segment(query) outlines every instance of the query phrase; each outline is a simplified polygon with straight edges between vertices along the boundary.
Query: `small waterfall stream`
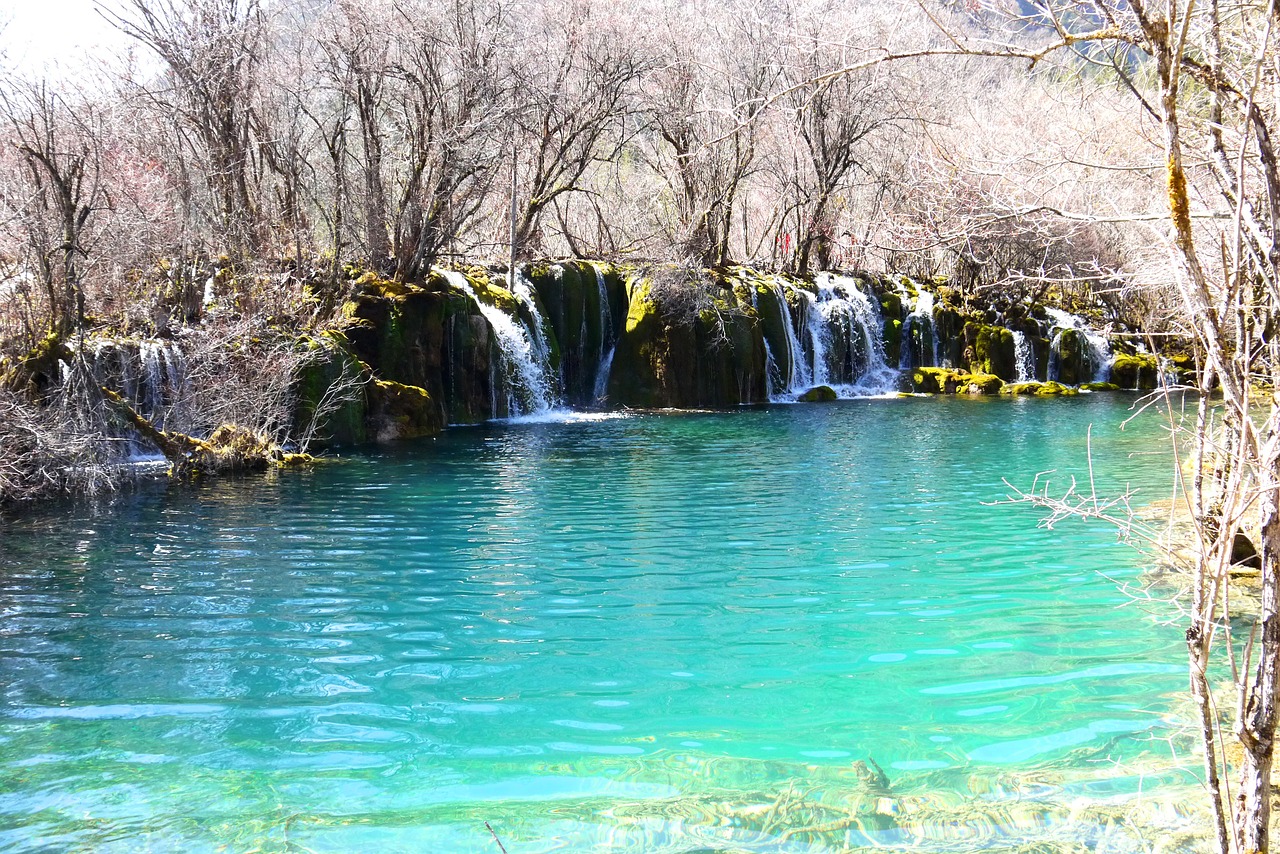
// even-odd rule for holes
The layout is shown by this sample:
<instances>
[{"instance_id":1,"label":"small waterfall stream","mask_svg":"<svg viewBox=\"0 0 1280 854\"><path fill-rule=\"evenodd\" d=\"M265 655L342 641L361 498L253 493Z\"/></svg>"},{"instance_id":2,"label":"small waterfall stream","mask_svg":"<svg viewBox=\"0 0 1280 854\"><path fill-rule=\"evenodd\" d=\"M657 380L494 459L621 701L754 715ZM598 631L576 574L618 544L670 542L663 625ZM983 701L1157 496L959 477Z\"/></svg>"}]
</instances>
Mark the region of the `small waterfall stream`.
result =
<instances>
[{"instance_id":1,"label":"small waterfall stream","mask_svg":"<svg viewBox=\"0 0 1280 854\"><path fill-rule=\"evenodd\" d=\"M779 281L772 281L767 285L776 298L782 318L788 357L788 365L787 376L783 378L784 393L790 393L797 389L806 390L812 385L812 366L806 360L796 328L796 323L786 296L787 285Z\"/></svg>"},{"instance_id":2,"label":"small waterfall stream","mask_svg":"<svg viewBox=\"0 0 1280 854\"><path fill-rule=\"evenodd\" d=\"M1013 335L1015 346L1016 381L1022 383L1035 381L1036 377L1034 352L1030 342L1022 331L1014 330Z\"/></svg>"},{"instance_id":3,"label":"small waterfall stream","mask_svg":"<svg viewBox=\"0 0 1280 854\"><path fill-rule=\"evenodd\" d=\"M1091 381L1104 382L1109 378L1112 355L1110 341L1106 335L1088 327L1083 318L1065 311L1046 307L1045 311L1051 322L1050 326L1051 340L1050 348L1051 356L1047 379L1056 381L1060 379L1062 333L1066 330L1073 330L1084 338L1088 351L1086 355L1092 372Z\"/></svg>"},{"instance_id":4,"label":"small waterfall stream","mask_svg":"<svg viewBox=\"0 0 1280 854\"><path fill-rule=\"evenodd\" d=\"M600 342L600 354L593 392L595 405L601 406L605 405L609 378L616 346L616 338L611 308L608 295L604 273L600 266L593 265L599 294L601 335Z\"/></svg>"},{"instance_id":5,"label":"small waterfall stream","mask_svg":"<svg viewBox=\"0 0 1280 854\"><path fill-rule=\"evenodd\" d=\"M516 279L514 296L533 316L533 330L498 307L482 300L469 280L461 272L441 270L441 274L454 289L469 296L492 329L497 347L500 352L502 369L498 373L495 391L499 386L506 391L509 415L533 415L551 411L556 400L555 390L546 370L548 349L539 314L527 281L521 276Z\"/></svg>"},{"instance_id":6,"label":"small waterfall stream","mask_svg":"<svg viewBox=\"0 0 1280 854\"><path fill-rule=\"evenodd\" d=\"M899 374L887 364L882 337L883 324L876 301L861 289L855 278L823 273L815 278L816 294L787 282L771 282L768 288L779 303L782 320L785 326L790 370L783 376L766 337L765 345L770 379L769 398L775 402L791 402L814 386L831 386L842 398L876 394L897 390ZM788 288L803 305L803 311L792 314L786 295Z\"/></svg>"},{"instance_id":7,"label":"small waterfall stream","mask_svg":"<svg viewBox=\"0 0 1280 854\"><path fill-rule=\"evenodd\" d=\"M808 334L810 351L812 359L811 380L813 385L830 385L832 381L831 377L830 352L832 348L831 322L834 293L830 288L826 294L821 289L817 296L805 290L798 291L802 296L806 304L806 316L805 323Z\"/></svg>"},{"instance_id":8,"label":"small waterfall stream","mask_svg":"<svg viewBox=\"0 0 1280 854\"><path fill-rule=\"evenodd\" d=\"M901 332L901 352L899 369L905 371L920 367L935 366L939 364L937 339L933 315L935 304L935 297L930 291L918 290L910 314L904 319Z\"/></svg>"},{"instance_id":9,"label":"small waterfall stream","mask_svg":"<svg viewBox=\"0 0 1280 854\"><path fill-rule=\"evenodd\" d=\"M90 363L95 384L119 393L134 410L161 430L172 425L174 414L184 404L188 385L186 356L175 342L148 338L140 341L102 339L90 343ZM156 449L135 434L128 437L127 456L134 461L157 459Z\"/></svg>"},{"instance_id":10,"label":"small waterfall stream","mask_svg":"<svg viewBox=\"0 0 1280 854\"><path fill-rule=\"evenodd\" d=\"M531 324L521 324L527 331L529 340L532 346L538 370L543 373L548 396L548 405L554 400L555 384L549 374L550 348L547 338L545 323L540 311L530 282L523 272L518 272L511 292L527 311L532 320Z\"/></svg>"},{"instance_id":11,"label":"small waterfall stream","mask_svg":"<svg viewBox=\"0 0 1280 854\"><path fill-rule=\"evenodd\" d=\"M832 298L827 301L828 307L824 313L832 317L848 317L848 359L851 369L847 381L840 383L850 395L874 395L897 391L899 378L898 372L888 365L883 339L884 322L877 302L860 287L856 279L843 276L829 276ZM820 277L820 295L822 290Z\"/></svg>"}]
</instances>

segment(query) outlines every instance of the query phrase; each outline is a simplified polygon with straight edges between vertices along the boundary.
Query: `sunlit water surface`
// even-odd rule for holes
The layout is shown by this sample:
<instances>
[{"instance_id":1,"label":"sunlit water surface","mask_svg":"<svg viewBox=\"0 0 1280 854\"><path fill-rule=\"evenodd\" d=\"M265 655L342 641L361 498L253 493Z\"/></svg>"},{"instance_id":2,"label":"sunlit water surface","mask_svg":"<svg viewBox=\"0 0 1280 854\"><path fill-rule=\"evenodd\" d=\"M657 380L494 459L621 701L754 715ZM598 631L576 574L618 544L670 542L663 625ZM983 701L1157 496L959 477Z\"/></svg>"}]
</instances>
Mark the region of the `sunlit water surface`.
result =
<instances>
[{"instance_id":1,"label":"sunlit water surface","mask_svg":"<svg viewBox=\"0 0 1280 854\"><path fill-rule=\"evenodd\" d=\"M1118 586L1141 571L1141 559L1105 527L1073 521L1046 532L1033 508L989 503L1046 470L1085 477L1089 424L1099 489L1141 488L1140 500L1168 496L1173 468L1153 416L1119 429L1133 399L1095 395L1063 401L877 399L717 414L640 414L604 420L486 425L297 472L135 492L97 508L73 504L4 526L0 545L0 849L13 850L499 851L756 851L816 851L875 845L910 850L1004 850L1047 838L1109 851L1143 850L1141 840L1196 835L1181 804L1194 789L1193 761L1176 731L1185 676L1180 630L1131 602Z\"/></svg>"}]
</instances>

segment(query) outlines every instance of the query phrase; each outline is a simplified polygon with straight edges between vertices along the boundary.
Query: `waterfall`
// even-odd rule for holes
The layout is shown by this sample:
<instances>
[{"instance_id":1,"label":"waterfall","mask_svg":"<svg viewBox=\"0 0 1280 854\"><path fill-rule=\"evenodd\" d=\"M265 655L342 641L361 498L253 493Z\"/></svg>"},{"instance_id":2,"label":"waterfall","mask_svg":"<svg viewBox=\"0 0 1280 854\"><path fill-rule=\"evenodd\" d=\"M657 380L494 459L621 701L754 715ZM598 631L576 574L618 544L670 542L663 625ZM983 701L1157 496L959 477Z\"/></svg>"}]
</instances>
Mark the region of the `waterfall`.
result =
<instances>
[{"instance_id":1,"label":"waterfall","mask_svg":"<svg viewBox=\"0 0 1280 854\"><path fill-rule=\"evenodd\" d=\"M912 310L904 320L901 331L901 349L899 368L904 371L918 367L935 366L939 364L937 339L933 318L935 299L933 293L919 289Z\"/></svg>"},{"instance_id":2,"label":"waterfall","mask_svg":"<svg viewBox=\"0 0 1280 854\"><path fill-rule=\"evenodd\" d=\"M833 387L842 398L895 391L898 386L898 373L887 365L882 338L883 325L877 302L859 287L856 279L821 272L815 279L816 293L786 281L771 281L764 286L778 304L784 329L789 368L785 377L766 335L764 342L769 386L769 399L773 402L792 402L812 387L822 385ZM787 297L788 289L804 307L793 315ZM752 287L752 305L759 311L757 292Z\"/></svg>"},{"instance_id":3,"label":"waterfall","mask_svg":"<svg viewBox=\"0 0 1280 854\"><path fill-rule=\"evenodd\" d=\"M540 371L547 372L550 360L550 349L547 339L544 322L534 296L532 285L522 272L518 272L511 293L525 308L533 322L525 327ZM549 384L548 394L553 393Z\"/></svg>"},{"instance_id":4,"label":"waterfall","mask_svg":"<svg viewBox=\"0 0 1280 854\"><path fill-rule=\"evenodd\" d=\"M1034 353L1029 340L1023 332L1015 330L1013 334L1015 346L1016 368L1016 381L1022 383L1035 381L1036 375Z\"/></svg>"},{"instance_id":5,"label":"waterfall","mask_svg":"<svg viewBox=\"0 0 1280 854\"><path fill-rule=\"evenodd\" d=\"M616 347L615 333L604 273L599 266L593 265L599 294L600 312L600 351L593 392L593 402L598 406L604 406L610 372Z\"/></svg>"},{"instance_id":6,"label":"waterfall","mask_svg":"<svg viewBox=\"0 0 1280 854\"><path fill-rule=\"evenodd\" d=\"M181 350L174 342L150 339L141 341L102 339L89 342L89 362L94 384L119 393L132 409L152 423L158 429L164 430L174 413L184 402L187 385L187 362ZM136 435L129 435L127 450L129 458L136 461L156 458L153 447Z\"/></svg>"},{"instance_id":7,"label":"waterfall","mask_svg":"<svg viewBox=\"0 0 1280 854\"><path fill-rule=\"evenodd\" d=\"M811 379L813 385L831 385L833 381L831 373L828 354L832 346L831 323L833 313L823 311L822 305L831 306L834 298L834 291L829 288L824 292L820 290L818 297L804 290L799 291L806 303L806 323L812 357Z\"/></svg>"},{"instance_id":8,"label":"waterfall","mask_svg":"<svg viewBox=\"0 0 1280 854\"><path fill-rule=\"evenodd\" d=\"M607 395L608 383L616 348L611 346L601 360L595 380L594 389L594 401L597 406L603 406Z\"/></svg>"},{"instance_id":9,"label":"waterfall","mask_svg":"<svg viewBox=\"0 0 1280 854\"><path fill-rule=\"evenodd\" d=\"M507 394L509 415L527 415L550 411L555 401L555 393L546 368L548 348L541 320L527 282L522 276L517 279L513 296L531 312L533 330L496 306L482 300L469 280L461 272L440 270L441 274L452 287L471 298L492 329L501 358L501 370L496 371L494 387L502 386Z\"/></svg>"},{"instance_id":10,"label":"waterfall","mask_svg":"<svg viewBox=\"0 0 1280 854\"><path fill-rule=\"evenodd\" d=\"M786 287L782 282L772 281L767 286L774 294L777 300L782 319L782 324L785 332L789 366L788 376L783 379L783 385L779 392L785 394L794 394L801 393L811 387L812 373L810 366L806 363L789 304L786 298Z\"/></svg>"},{"instance_id":11,"label":"waterfall","mask_svg":"<svg viewBox=\"0 0 1280 854\"><path fill-rule=\"evenodd\" d=\"M1109 377L1112 358L1110 343L1106 335L1089 328L1083 319L1076 315L1055 308L1046 308L1045 311L1051 322L1051 354L1048 379L1058 381L1061 364L1060 345L1063 331L1069 329L1076 331L1085 341L1088 352L1085 354L1092 369L1091 381L1104 383Z\"/></svg>"},{"instance_id":12,"label":"waterfall","mask_svg":"<svg viewBox=\"0 0 1280 854\"><path fill-rule=\"evenodd\" d=\"M187 368L185 356L175 343L160 340L124 341L105 339L92 342L90 362L95 382L120 394L135 411L162 430L173 408L181 402L187 381Z\"/></svg>"},{"instance_id":13,"label":"waterfall","mask_svg":"<svg viewBox=\"0 0 1280 854\"><path fill-rule=\"evenodd\" d=\"M813 304L821 330L812 332L814 344L814 382L834 386L842 397L884 393L898 388L898 373L887 364L882 338L883 324L877 301L861 289L854 278L824 273L815 278L818 292Z\"/></svg>"}]
</instances>

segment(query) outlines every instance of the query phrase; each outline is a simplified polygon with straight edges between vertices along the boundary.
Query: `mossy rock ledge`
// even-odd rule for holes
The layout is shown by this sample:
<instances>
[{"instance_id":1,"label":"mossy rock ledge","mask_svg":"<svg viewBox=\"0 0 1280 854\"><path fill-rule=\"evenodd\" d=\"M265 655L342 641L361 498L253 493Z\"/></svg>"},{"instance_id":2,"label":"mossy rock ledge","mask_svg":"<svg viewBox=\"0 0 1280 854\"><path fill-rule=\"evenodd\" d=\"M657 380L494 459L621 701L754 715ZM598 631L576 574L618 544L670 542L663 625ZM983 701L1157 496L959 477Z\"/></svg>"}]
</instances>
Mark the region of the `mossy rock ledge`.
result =
<instances>
[{"instance_id":1,"label":"mossy rock ledge","mask_svg":"<svg viewBox=\"0 0 1280 854\"><path fill-rule=\"evenodd\" d=\"M1118 387L1126 389L1155 389L1159 382L1159 364L1156 356L1144 353L1137 354L1122 354L1115 357L1110 367L1110 381Z\"/></svg>"},{"instance_id":2,"label":"mossy rock ledge","mask_svg":"<svg viewBox=\"0 0 1280 854\"><path fill-rule=\"evenodd\" d=\"M445 425L444 412L425 390L419 387L386 380L376 380L367 387L370 410L370 420L375 438L379 441L385 441L433 436L441 432Z\"/></svg>"},{"instance_id":3,"label":"mossy rock ledge","mask_svg":"<svg viewBox=\"0 0 1280 854\"><path fill-rule=\"evenodd\" d=\"M930 367L913 369L911 376L912 389L918 393L931 394L958 394L989 395L998 394L1004 386L1004 381L992 374L967 372L948 368Z\"/></svg>"},{"instance_id":4,"label":"mossy rock ledge","mask_svg":"<svg viewBox=\"0 0 1280 854\"><path fill-rule=\"evenodd\" d=\"M1021 396L1054 397L1078 395L1078 389L1052 381L1047 382L1031 382L1007 384L1001 390L1001 394Z\"/></svg>"}]
</instances>

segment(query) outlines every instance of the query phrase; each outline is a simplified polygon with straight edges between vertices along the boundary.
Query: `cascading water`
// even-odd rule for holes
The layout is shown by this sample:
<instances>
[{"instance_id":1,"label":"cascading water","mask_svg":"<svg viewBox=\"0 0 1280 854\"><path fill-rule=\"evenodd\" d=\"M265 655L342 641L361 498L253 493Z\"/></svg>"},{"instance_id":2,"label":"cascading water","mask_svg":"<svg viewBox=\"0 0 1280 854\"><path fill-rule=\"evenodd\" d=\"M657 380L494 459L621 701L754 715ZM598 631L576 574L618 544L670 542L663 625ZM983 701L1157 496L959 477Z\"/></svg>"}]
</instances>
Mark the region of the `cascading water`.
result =
<instances>
[{"instance_id":1,"label":"cascading water","mask_svg":"<svg viewBox=\"0 0 1280 854\"><path fill-rule=\"evenodd\" d=\"M1030 342L1022 331L1014 330L1013 335L1015 350L1016 381L1022 383L1035 381L1036 376L1034 352Z\"/></svg>"},{"instance_id":2,"label":"cascading water","mask_svg":"<svg viewBox=\"0 0 1280 854\"><path fill-rule=\"evenodd\" d=\"M779 281L771 281L766 285L774 294L781 314L788 354L788 371L779 390L782 395L795 394L808 389L811 385L813 376L811 366L805 359L789 303L786 297L786 285Z\"/></svg>"},{"instance_id":3,"label":"cascading water","mask_svg":"<svg viewBox=\"0 0 1280 854\"><path fill-rule=\"evenodd\" d=\"M524 306L532 320L531 324L525 325L539 367L544 373L549 373L550 349L546 335L545 324L535 298L532 285L523 273L518 273L511 293ZM548 388L553 390L554 384L548 380Z\"/></svg>"},{"instance_id":4,"label":"cascading water","mask_svg":"<svg viewBox=\"0 0 1280 854\"><path fill-rule=\"evenodd\" d=\"M1104 383L1109 377L1112 358L1110 341L1106 335L1089 328L1081 317L1055 308L1046 308L1045 311L1050 320L1051 341L1050 348L1051 356L1047 379L1058 381L1061 375L1061 351L1062 333L1066 330L1073 330L1084 339L1087 349L1086 357L1092 370L1091 381Z\"/></svg>"},{"instance_id":5,"label":"cascading water","mask_svg":"<svg viewBox=\"0 0 1280 854\"><path fill-rule=\"evenodd\" d=\"M905 371L920 367L935 366L939 364L937 340L933 315L935 303L934 295L927 291L919 290L914 301L912 311L904 320L901 332L901 351L899 369Z\"/></svg>"},{"instance_id":6,"label":"cascading water","mask_svg":"<svg viewBox=\"0 0 1280 854\"><path fill-rule=\"evenodd\" d=\"M616 347L615 332L604 274L600 267L593 265L599 294L600 312L600 356L593 391L594 402L598 407L604 404L607 392L609 376Z\"/></svg>"},{"instance_id":7,"label":"cascading water","mask_svg":"<svg viewBox=\"0 0 1280 854\"><path fill-rule=\"evenodd\" d=\"M541 326L541 317L532 298L527 280L518 276L513 295L530 311L535 329L531 331L518 319L481 299L470 281L461 272L440 270L441 274L454 289L469 296L492 329L501 358L501 369L497 371L495 388L502 386L507 394L508 410L511 415L530 415L548 412L552 409L556 396L546 368L548 347Z\"/></svg>"},{"instance_id":8,"label":"cascading water","mask_svg":"<svg viewBox=\"0 0 1280 854\"><path fill-rule=\"evenodd\" d=\"M809 346L803 371L797 372L797 381L788 390L788 399L793 399L812 385L829 385L844 397L881 393L898 388L898 374L887 365L882 340L883 324L875 301L859 288L856 279L824 273L816 277L817 294L799 290L807 304L805 316Z\"/></svg>"},{"instance_id":9,"label":"cascading water","mask_svg":"<svg viewBox=\"0 0 1280 854\"><path fill-rule=\"evenodd\" d=\"M173 342L158 340L133 341L104 339L92 342L89 349L93 383L119 393L132 409L152 423L158 429L164 430L176 407L182 406L187 386L187 363L181 349ZM156 457L155 449L137 435L128 437L128 457L133 460L148 460Z\"/></svg>"},{"instance_id":10,"label":"cascading water","mask_svg":"<svg viewBox=\"0 0 1280 854\"><path fill-rule=\"evenodd\" d=\"M811 378L814 385L832 385L832 375L829 355L832 345L831 325L832 315L830 308L835 298L834 292L830 287L824 291L820 289L818 296L803 290L799 291L806 303L806 323L812 360ZM829 308L825 313L823 309L824 305Z\"/></svg>"}]
</instances>

